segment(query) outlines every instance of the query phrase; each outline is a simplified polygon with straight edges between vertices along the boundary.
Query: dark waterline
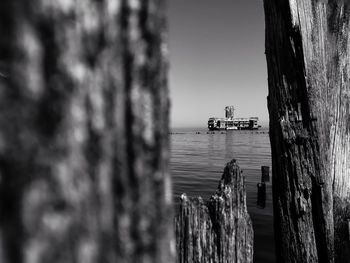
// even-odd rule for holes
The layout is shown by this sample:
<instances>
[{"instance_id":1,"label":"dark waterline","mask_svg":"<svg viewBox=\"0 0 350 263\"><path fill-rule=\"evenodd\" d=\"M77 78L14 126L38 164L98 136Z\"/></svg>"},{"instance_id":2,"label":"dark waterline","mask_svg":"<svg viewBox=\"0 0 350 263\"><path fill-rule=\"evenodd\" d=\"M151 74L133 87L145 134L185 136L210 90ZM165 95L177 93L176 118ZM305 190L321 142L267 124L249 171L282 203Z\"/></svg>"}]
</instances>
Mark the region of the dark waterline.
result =
<instances>
[{"instance_id":1,"label":"dark waterline","mask_svg":"<svg viewBox=\"0 0 350 263\"><path fill-rule=\"evenodd\" d=\"M266 207L263 209L257 207L257 184L261 179L261 166L271 166L271 152L268 134L268 130L264 129L256 131L217 131L213 134L207 134L207 129L194 129L175 129L170 136L171 144L171 159L170 166L173 180L175 200L177 204L180 194L185 193L190 196L201 196L206 200L215 192L225 164L232 159L236 159L244 173L247 191L247 199L248 209L252 219L254 228L254 262L258 263L275 262L274 255L273 218L272 206L271 183L267 183L267 194Z\"/></svg>"}]
</instances>

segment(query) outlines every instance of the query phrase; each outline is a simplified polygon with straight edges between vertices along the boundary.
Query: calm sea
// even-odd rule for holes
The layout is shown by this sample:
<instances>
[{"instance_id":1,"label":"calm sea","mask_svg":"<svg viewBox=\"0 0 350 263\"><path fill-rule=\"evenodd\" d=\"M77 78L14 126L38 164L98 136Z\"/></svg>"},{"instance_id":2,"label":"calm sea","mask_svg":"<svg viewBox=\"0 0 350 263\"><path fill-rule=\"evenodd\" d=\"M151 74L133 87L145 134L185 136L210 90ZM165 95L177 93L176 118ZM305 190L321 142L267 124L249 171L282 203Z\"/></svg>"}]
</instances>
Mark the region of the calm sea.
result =
<instances>
[{"instance_id":1,"label":"calm sea","mask_svg":"<svg viewBox=\"0 0 350 263\"><path fill-rule=\"evenodd\" d=\"M207 129L174 129L170 135L171 141L171 171L173 179L175 202L178 202L180 194L185 193L189 196L202 196L205 200L215 193L225 165L228 162L232 159L236 159L244 174L247 187L247 199L248 209L252 219L254 228L254 262L258 263L275 262L274 255L273 218L272 206L271 183L267 183L267 193L266 206L263 210L257 206L257 184L261 179L261 166L270 166L271 172L271 153L269 139L268 130L264 129L257 131L216 131L215 134L207 134Z\"/></svg>"}]
</instances>

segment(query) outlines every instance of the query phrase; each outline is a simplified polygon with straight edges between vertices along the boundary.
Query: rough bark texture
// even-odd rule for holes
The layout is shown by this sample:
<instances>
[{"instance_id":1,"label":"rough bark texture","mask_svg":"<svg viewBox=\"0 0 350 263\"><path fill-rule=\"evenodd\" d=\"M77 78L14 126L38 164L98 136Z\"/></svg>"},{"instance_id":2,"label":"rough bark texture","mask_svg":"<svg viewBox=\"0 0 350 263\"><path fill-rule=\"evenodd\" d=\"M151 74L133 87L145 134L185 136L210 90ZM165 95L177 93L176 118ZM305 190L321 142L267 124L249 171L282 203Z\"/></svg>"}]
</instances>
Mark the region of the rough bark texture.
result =
<instances>
[{"instance_id":1,"label":"rough bark texture","mask_svg":"<svg viewBox=\"0 0 350 263\"><path fill-rule=\"evenodd\" d=\"M232 160L225 168L224 172L217 191L210 199L207 203L203 202L202 198L190 199L184 194L182 194L179 212L175 219L176 238L178 261L182 263L191 262L204 262L222 263L227 262L244 263L253 262L253 229L251 220L247 211L246 200L246 195L243 175L235 160Z\"/></svg>"},{"instance_id":2,"label":"rough bark texture","mask_svg":"<svg viewBox=\"0 0 350 263\"><path fill-rule=\"evenodd\" d=\"M349 217L350 179L350 112L349 49L350 45L349 26L349 1L327 0L264 0L266 20L266 54L268 67L269 85L268 105L270 114L270 135L272 150L275 229L278 258L278 262L342 262L349 262L343 255L348 245L338 228L345 228L346 217ZM336 251L334 257L334 238ZM343 209L347 206L348 210Z\"/></svg>"},{"instance_id":3,"label":"rough bark texture","mask_svg":"<svg viewBox=\"0 0 350 263\"><path fill-rule=\"evenodd\" d=\"M5 263L72 262L172 262L175 246L171 247L173 231L171 191L168 170L168 95L166 79L167 64L165 60L163 4L161 0L31 0L2 0L0 4L0 59L2 71L0 77L0 261Z\"/></svg>"}]
</instances>

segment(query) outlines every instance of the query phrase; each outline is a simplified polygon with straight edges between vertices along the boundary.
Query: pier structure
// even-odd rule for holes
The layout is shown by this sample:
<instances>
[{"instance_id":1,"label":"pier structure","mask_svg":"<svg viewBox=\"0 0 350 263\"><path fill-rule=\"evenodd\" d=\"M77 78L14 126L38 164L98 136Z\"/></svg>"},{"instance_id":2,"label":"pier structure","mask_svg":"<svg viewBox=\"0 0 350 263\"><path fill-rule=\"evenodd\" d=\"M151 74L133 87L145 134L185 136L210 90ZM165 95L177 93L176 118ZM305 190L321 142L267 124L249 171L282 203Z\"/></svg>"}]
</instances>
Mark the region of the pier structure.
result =
<instances>
[{"instance_id":1,"label":"pier structure","mask_svg":"<svg viewBox=\"0 0 350 263\"><path fill-rule=\"evenodd\" d=\"M225 109L225 118L221 118L213 117L209 118L208 123L208 129L211 130L256 130L260 128L261 127L258 123L259 119L258 117L240 118L236 118L234 117L234 113L235 109L234 106L226 106Z\"/></svg>"}]
</instances>

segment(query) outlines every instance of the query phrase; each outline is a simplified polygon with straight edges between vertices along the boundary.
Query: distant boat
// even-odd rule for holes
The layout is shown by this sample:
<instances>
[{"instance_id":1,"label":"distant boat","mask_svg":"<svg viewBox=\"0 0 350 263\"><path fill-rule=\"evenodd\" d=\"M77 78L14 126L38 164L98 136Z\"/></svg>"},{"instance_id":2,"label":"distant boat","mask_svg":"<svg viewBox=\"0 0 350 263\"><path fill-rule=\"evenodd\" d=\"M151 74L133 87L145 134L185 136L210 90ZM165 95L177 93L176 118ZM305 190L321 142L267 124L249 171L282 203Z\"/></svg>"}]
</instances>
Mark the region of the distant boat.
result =
<instances>
[{"instance_id":1,"label":"distant boat","mask_svg":"<svg viewBox=\"0 0 350 263\"><path fill-rule=\"evenodd\" d=\"M232 106L227 106L225 109L226 114L226 118L219 118L213 117L209 118L208 123L208 129L211 130L257 130L261 127L258 122L259 122L259 118L257 117L243 118L234 118L234 107Z\"/></svg>"}]
</instances>

